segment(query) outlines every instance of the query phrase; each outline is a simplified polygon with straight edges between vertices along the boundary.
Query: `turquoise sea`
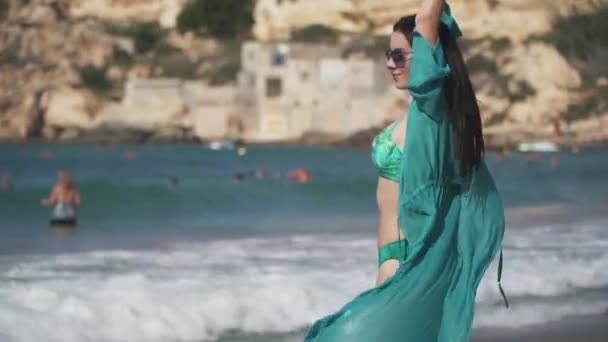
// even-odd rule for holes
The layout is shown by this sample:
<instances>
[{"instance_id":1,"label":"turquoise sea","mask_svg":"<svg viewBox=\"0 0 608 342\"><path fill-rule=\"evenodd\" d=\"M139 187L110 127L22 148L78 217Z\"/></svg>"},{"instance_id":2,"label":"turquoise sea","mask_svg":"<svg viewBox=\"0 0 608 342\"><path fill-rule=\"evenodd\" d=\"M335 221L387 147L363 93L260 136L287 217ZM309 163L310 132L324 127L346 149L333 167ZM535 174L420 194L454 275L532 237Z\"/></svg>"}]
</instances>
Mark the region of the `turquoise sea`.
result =
<instances>
[{"instance_id":1,"label":"turquoise sea","mask_svg":"<svg viewBox=\"0 0 608 342\"><path fill-rule=\"evenodd\" d=\"M10 187L0 190L0 341L52 341L293 341L314 320L337 309L352 297L373 285L377 265L375 243L376 223L375 190L376 174L367 151L333 148L253 147L242 157L231 151L213 151L194 145L99 146L91 145L0 145L0 176L10 176ZM478 292L477 328L517 328L580 315L601 314L608 308L608 149L592 149L576 153L487 155L488 161L508 210L503 283L513 307L504 311L495 281L495 264L489 271ZM57 231L48 228L49 209L40 206L40 199L47 195L59 169L71 170L84 198L77 231ZM286 173L301 166L312 171L315 180L308 184L293 184L286 179ZM233 181L236 173L252 174L241 183ZM253 177L254 170L263 170L263 177Z\"/></svg>"}]
</instances>

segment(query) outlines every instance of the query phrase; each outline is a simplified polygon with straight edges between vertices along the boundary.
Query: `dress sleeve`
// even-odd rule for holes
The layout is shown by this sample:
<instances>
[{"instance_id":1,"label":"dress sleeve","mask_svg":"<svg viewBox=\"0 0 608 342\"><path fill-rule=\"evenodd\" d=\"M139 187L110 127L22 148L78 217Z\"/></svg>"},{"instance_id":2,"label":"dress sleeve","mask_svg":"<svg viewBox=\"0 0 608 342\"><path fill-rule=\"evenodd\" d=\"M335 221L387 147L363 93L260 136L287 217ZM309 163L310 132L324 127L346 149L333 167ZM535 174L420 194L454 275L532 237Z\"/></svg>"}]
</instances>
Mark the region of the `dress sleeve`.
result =
<instances>
[{"instance_id":1,"label":"dress sleeve","mask_svg":"<svg viewBox=\"0 0 608 342\"><path fill-rule=\"evenodd\" d=\"M413 32L413 39L411 71L408 89L413 99L413 103L418 107L419 111L424 113L436 121L441 120L446 100L444 93L444 86L446 77L450 74L450 69L445 58L443 49L439 40L432 46L416 28Z\"/></svg>"}]
</instances>

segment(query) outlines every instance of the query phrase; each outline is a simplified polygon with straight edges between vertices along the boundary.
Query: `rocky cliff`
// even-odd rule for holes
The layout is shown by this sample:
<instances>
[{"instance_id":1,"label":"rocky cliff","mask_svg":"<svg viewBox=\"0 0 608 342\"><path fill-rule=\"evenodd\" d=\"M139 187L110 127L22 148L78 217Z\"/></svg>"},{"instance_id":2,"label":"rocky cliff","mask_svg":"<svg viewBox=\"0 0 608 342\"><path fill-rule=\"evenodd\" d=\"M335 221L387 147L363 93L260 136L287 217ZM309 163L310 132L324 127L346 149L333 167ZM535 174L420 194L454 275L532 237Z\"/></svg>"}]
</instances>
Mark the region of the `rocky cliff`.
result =
<instances>
[{"instance_id":1,"label":"rocky cliff","mask_svg":"<svg viewBox=\"0 0 608 342\"><path fill-rule=\"evenodd\" d=\"M400 16L415 13L419 0L292 0L288 1L266 0L258 0L255 14L256 24L254 31L258 39L265 40L280 37L288 37L291 31L313 24L321 24L341 30L354 32L371 31L382 34L389 32L394 21ZM495 37L506 36L518 38L525 38L534 33L548 32L552 26L552 21L555 15L568 15L577 10L590 10L594 1L580 0L456 0L449 3L459 18L467 36L474 38L489 36Z\"/></svg>"},{"instance_id":2,"label":"rocky cliff","mask_svg":"<svg viewBox=\"0 0 608 342\"><path fill-rule=\"evenodd\" d=\"M124 86L129 80L162 77L189 79L201 79L218 66L214 56L231 48L211 39L203 39L190 35L178 35L175 30L162 28L158 21L174 22L181 1L157 0L32 0L28 1L8 0L0 8L0 139L30 139L63 140L79 139L84 131L90 139L125 140L154 139L155 135L163 139L192 139L196 128L192 126L193 120L187 120L189 107L201 105L171 101L171 106L151 107L124 104ZM148 125L152 118L164 117L162 124ZM163 19L170 12L172 20ZM140 122L142 129L138 128L133 122Z\"/></svg>"},{"instance_id":3,"label":"rocky cliff","mask_svg":"<svg viewBox=\"0 0 608 342\"><path fill-rule=\"evenodd\" d=\"M147 22L152 21L159 22L162 27L169 28L174 27L176 18L186 0L81 0L55 0L59 5L63 7L67 15L71 18L95 18L104 21L123 22Z\"/></svg>"},{"instance_id":4,"label":"rocky cliff","mask_svg":"<svg viewBox=\"0 0 608 342\"><path fill-rule=\"evenodd\" d=\"M608 30L608 0L461 0L451 2L452 8L464 31L465 38L462 42L484 116L491 145L511 145L522 139L542 138L571 143L585 143L608 139L608 71L604 62L608 54L608 39L605 34ZM260 40L288 39L291 33L313 25L322 25L343 32L355 32L367 34L385 34L391 31L392 24L398 16L415 13L418 0L386 0L382 1L350 0L301 0L289 1L259 0L256 10L256 25L254 32Z\"/></svg>"},{"instance_id":5,"label":"rocky cliff","mask_svg":"<svg viewBox=\"0 0 608 342\"><path fill-rule=\"evenodd\" d=\"M130 123L154 115L151 108L140 108L124 103L124 83L133 79L164 77L187 79L203 79L203 83L213 83L218 76L214 71L234 70L239 46L189 35L180 35L172 27L184 0L2 0L0 7L0 138L66 140L78 138L81 132L99 130L98 136L121 133L121 117ZM455 0L451 3L465 33L462 43L479 97L490 140L497 145L511 144L518 139L547 138L585 143L606 139L608 104L608 37L608 0ZM346 36L355 34L386 42L385 37L396 17L415 11L418 0L257 0L254 34L261 40L290 38L291 33L314 24L323 24ZM144 133L133 129L135 136L175 135L179 139L192 137L194 129L185 103L177 103L161 116L168 121L163 134L150 127ZM373 54L382 46L374 46Z\"/></svg>"}]
</instances>

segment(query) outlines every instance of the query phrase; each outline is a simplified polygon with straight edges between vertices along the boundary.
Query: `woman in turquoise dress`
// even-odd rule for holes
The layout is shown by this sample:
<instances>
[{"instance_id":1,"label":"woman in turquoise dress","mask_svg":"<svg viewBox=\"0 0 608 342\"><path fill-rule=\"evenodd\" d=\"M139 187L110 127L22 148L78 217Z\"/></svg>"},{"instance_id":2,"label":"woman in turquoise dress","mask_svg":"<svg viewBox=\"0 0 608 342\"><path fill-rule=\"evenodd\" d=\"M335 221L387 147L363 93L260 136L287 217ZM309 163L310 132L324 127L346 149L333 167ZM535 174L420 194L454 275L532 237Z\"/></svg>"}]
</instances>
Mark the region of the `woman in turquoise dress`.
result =
<instances>
[{"instance_id":1,"label":"woman in turquoise dress","mask_svg":"<svg viewBox=\"0 0 608 342\"><path fill-rule=\"evenodd\" d=\"M380 175L398 183L396 240L379 245L380 262L395 261L386 275L380 272L378 286L360 294L337 312L315 322L306 334L305 342L458 342L470 341L477 288L488 266L500 250L505 226L504 209L492 178L484 162L484 147L481 118L474 91L461 53L456 42L461 33L445 0L422 0L417 15L401 18L394 26L387 57L387 65L394 79L396 87L408 91L412 99L409 107L406 124L396 123L381 134L374 142L374 161L380 169ZM405 142L402 149L393 150L390 144L397 145L392 131L406 126ZM499 285L502 258L499 263Z\"/></svg>"}]
</instances>

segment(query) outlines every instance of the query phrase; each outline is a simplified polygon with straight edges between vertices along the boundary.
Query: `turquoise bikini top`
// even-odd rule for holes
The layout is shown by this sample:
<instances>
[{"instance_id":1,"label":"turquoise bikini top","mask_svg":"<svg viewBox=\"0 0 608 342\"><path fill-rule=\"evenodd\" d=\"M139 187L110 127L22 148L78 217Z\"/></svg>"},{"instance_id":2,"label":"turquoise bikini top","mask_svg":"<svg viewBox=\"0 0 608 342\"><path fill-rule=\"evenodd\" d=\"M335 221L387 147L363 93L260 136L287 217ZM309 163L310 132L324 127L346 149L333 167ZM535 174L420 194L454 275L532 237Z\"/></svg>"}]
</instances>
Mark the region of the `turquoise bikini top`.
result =
<instances>
[{"instance_id":1,"label":"turquoise bikini top","mask_svg":"<svg viewBox=\"0 0 608 342\"><path fill-rule=\"evenodd\" d=\"M380 176L394 181L399 182L401 167L402 152L394 141L392 134L398 123L398 121L381 131L374 139L372 145L372 158L373 162L378 169Z\"/></svg>"}]
</instances>

